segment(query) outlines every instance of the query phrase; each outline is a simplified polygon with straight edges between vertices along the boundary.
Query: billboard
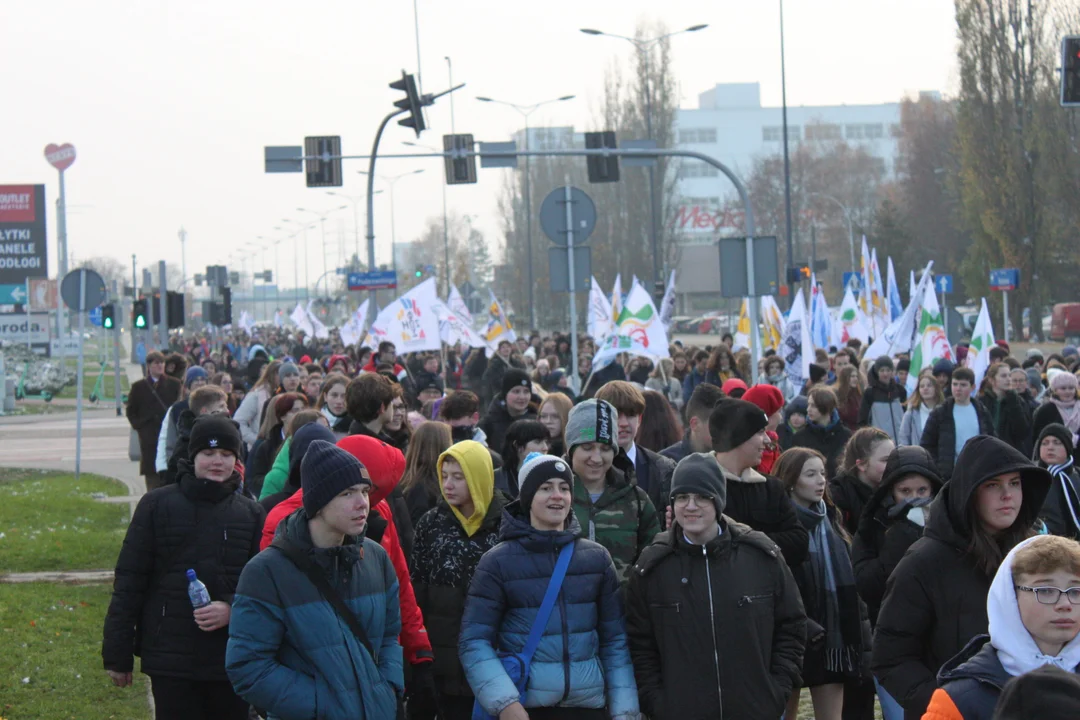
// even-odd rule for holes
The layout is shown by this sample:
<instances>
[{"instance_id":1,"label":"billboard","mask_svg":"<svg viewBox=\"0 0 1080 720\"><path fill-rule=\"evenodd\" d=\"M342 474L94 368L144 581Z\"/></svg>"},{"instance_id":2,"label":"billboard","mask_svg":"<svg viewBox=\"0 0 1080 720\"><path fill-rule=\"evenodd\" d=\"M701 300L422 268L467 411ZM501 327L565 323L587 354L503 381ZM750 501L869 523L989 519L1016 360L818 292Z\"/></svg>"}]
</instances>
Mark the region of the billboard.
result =
<instances>
[{"instance_id":1,"label":"billboard","mask_svg":"<svg viewBox=\"0 0 1080 720\"><path fill-rule=\"evenodd\" d=\"M0 286L11 285L25 286L27 278L48 277L47 254L45 185L0 185Z\"/></svg>"}]
</instances>

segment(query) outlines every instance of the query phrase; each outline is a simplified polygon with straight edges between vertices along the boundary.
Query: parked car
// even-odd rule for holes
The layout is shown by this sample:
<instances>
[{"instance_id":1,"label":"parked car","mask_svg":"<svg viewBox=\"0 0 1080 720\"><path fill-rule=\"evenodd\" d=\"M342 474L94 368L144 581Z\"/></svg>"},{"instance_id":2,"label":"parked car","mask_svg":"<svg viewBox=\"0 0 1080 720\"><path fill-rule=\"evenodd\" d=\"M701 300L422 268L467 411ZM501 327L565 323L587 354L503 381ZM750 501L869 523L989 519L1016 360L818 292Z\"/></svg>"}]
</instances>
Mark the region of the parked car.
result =
<instances>
[{"instance_id":1,"label":"parked car","mask_svg":"<svg viewBox=\"0 0 1080 720\"><path fill-rule=\"evenodd\" d=\"M1053 306L1051 317L1050 340L1071 343L1080 343L1080 303L1060 303Z\"/></svg>"}]
</instances>

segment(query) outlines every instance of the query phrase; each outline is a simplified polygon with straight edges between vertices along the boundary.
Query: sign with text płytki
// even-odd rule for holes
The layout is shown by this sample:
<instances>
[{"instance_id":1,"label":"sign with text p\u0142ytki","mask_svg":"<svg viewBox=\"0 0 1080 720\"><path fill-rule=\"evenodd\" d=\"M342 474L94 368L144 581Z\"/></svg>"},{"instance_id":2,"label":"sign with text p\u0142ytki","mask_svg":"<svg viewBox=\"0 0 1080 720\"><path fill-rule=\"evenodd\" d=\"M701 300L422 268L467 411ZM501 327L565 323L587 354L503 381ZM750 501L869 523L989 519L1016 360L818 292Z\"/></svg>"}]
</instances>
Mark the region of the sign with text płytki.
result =
<instances>
[{"instance_id":1,"label":"sign with text p\u0142ytki","mask_svg":"<svg viewBox=\"0 0 1080 720\"><path fill-rule=\"evenodd\" d=\"M990 289L998 291L1006 291L1015 290L1019 283L1019 270L1016 268L1002 268L1000 269L994 269L990 271L989 279Z\"/></svg>"},{"instance_id":2,"label":"sign with text p\u0142ytki","mask_svg":"<svg viewBox=\"0 0 1080 720\"><path fill-rule=\"evenodd\" d=\"M354 291L388 289L395 289L397 286L397 279L395 271L391 270L386 271L364 272L357 272L349 273L347 277L347 283L349 291Z\"/></svg>"},{"instance_id":3,"label":"sign with text p\u0142ytki","mask_svg":"<svg viewBox=\"0 0 1080 720\"><path fill-rule=\"evenodd\" d=\"M47 211L44 185L0 185L0 285L22 285L25 301L25 286L27 278L48 277L47 259L46 228L45 220Z\"/></svg>"}]
</instances>

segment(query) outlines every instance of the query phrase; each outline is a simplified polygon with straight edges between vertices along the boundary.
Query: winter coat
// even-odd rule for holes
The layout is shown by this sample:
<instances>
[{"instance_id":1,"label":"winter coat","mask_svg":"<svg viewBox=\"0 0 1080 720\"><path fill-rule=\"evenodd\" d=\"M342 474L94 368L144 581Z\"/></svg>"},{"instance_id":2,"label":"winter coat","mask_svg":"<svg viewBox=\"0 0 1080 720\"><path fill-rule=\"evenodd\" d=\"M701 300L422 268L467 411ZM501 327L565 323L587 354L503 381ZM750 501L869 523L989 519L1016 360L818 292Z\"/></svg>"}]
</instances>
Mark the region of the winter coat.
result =
<instances>
[{"instance_id":1,"label":"winter coat","mask_svg":"<svg viewBox=\"0 0 1080 720\"><path fill-rule=\"evenodd\" d=\"M277 527L276 536L299 546L321 570L359 620L377 657L373 658L308 577L279 550L269 549L251 560L241 577L230 623L226 668L236 693L251 704L283 719L320 717L329 720L380 720L396 717L403 686L402 651L397 639L401 626L397 578L386 551L371 539L347 536L342 547L314 548L304 510L298 509Z\"/></svg>"},{"instance_id":2,"label":"winter coat","mask_svg":"<svg viewBox=\"0 0 1080 720\"><path fill-rule=\"evenodd\" d=\"M841 423L838 414L835 410L828 426L823 426L813 422L809 422L793 436L791 447L805 447L816 450L826 458L825 477L834 477L837 473L837 466L847 442L853 433Z\"/></svg>"},{"instance_id":3,"label":"winter coat","mask_svg":"<svg viewBox=\"0 0 1080 720\"><path fill-rule=\"evenodd\" d=\"M923 405L916 409L909 409L905 411L901 421L900 434L896 444L902 446L920 445L923 432L932 410Z\"/></svg>"},{"instance_id":4,"label":"winter coat","mask_svg":"<svg viewBox=\"0 0 1080 720\"><path fill-rule=\"evenodd\" d=\"M469 537L444 501L424 515L417 524L411 577L418 604L423 614L435 657L434 672L437 689L444 694L469 697L473 695L458 656L458 639L470 582L482 555L498 544L503 509L507 500L496 492L479 530Z\"/></svg>"},{"instance_id":5,"label":"winter coat","mask_svg":"<svg viewBox=\"0 0 1080 720\"><path fill-rule=\"evenodd\" d=\"M273 461L273 465L263 478L261 491L259 496L260 500L284 490L289 476L291 438L285 438L282 443Z\"/></svg>"},{"instance_id":6,"label":"winter coat","mask_svg":"<svg viewBox=\"0 0 1080 720\"><path fill-rule=\"evenodd\" d=\"M859 414L859 426L874 426L887 433L894 442L898 443L904 410L903 405L907 398L906 390L896 382L891 381L886 385L879 380L877 374L880 367L876 361L868 374L868 386L862 397Z\"/></svg>"},{"instance_id":7,"label":"winter coat","mask_svg":"<svg viewBox=\"0 0 1080 720\"><path fill-rule=\"evenodd\" d=\"M908 548L923 535L923 527L910 519L907 513L894 517L889 517L889 510L893 507L892 490L894 485L909 474L918 474L930 480L933 495L941 489L942 482L927 450L917 446L899 446L890 457L878 487L864 504L852 542L851 556L859 595L866 604L871 622L875 626L888 579Z\"/></svg>"},{"instance_id":8,"label":"winter coat","mask_svg":"<svg viewBox=\"0 0 1080 720\"><path fill-rule=\"evenodd\" d=\"M1031 437L1034 443L1039 437L1046 426L1053 423L1065 425L1060 411L1056 404L1047 400L1037 407L1033 414L1032 419ZM1074 457L1080 462L1080 452L1074 452Z\"/></svg>"},{"instance_id":9,"label":"winter coat","mask_svg":"<svg viewBox=\"0 0 1080 720\"><path fill-rule=\"evenodd\" d=\"M125 673L133 671L133 655L141 656L141 672L153 676L167 676L198 681L225 681L225 654L228 631L224 628L211 632L201 631L194 621L185 571L192 568L208 590L212 600L231 603L243 567L259 551L258 540L264 514L256 502L236 492L241 480L237 474L222 483L196 478L192 464L185 460L180 465L179 482L150 491L140 499L127 530L115 570L113 594L105 620L102 653L105 669Z\"/></svg>"},{"instance_id":10,"label":"winter coat","mask_svg":"<svg viewBox=\"0 0 1080 720\"><path fill-rule=\"evenodd\" d=\"M581 529L574 514L570 512L565 530L543 531L534 529L516 500L503 509L499 544L481 557L469 587L458 645L459 657L469 683L482 707L494 716L519 699L519 693L507 675L496 652L521 652L548 587L561 547L571 542L577 543L559 595L532 661L523 707L551 707L606 708L612 720L638 719L638 694L626 638L619 580L610 556L602 546L580 537Z\"/></svg>"},{"instance_id":11,"label":"winter coat","mask_svg":"<svg viewBox=\"0 0 1080 720\"><path fill-rule=\"evenodd\" d=\"M487 366L483 373L477 393L480 397L482 405L489 405L502 391L502 380L506 371L513 367L523 367L515 364L509 359L504 359L497 352L488 361ZM495 446L501 448L501 442Z\"/></svg>"},{"instance_id":12,"label":"winter coat","mask_svg":"<svg viewBox=\"0 0 1080 720\"><path fill-rule=\"evenodd\" d=\"M671 460L676 464L685 457L693 452L690 444L689 431L687 431L682 440L660 451L660 455Z\"/></svg>"},{"instance_id":13,"label":"winter coat","mask_svg":"<svg viewBox=\"0 0 1080 720\"><path fill-rule=\"evenodd\" d=\"M267 437L263 439L253 450L246 465L247 472L246 476L250 482L257 482L260 489L263 485L266 477L273 467L280 450L285 442L283 424L279 423L270 430ZM279 486L275 492L281 490Z\"/></svg>"},{"instance_id":14,"label":"winter coat","mask_svg":"<svg viewBox=\"0 0 1080 720\"><path fill-rule=\"evenodd\" d=\"M840 513L841 524L850 535L855 533L865 506L875 492L874 488L861 481L856 474L857 470L850 473L842 473L833 478L829 483L829 492L834 504Z\"/></svg>"},{"instance_id":15,"label":"winter coat","mask_svg":"<svg viewBox=\"0 0 1080 720\"><path fill-rule=\"evenodd\" d=\"M512 416L509 411L502 395L498 394L491 402L484 416L478 426L485 434L488 447L503 448L506 431L514 421L523 419L538 420L537 409L539 405L538 398L534 397L535 402L531 402L524 414L517 416Z\"/></svg>"},{"instance_id":16,"label":"winter coat","mask_svg":"<svg viewBox=\"0 0 1080 720\"><path fill-rule=\"evenodd\" d=\"M838 402L837 411L841 421L847 428L853 432L860 428L859 419L863 394L852 391L847 394L846 400L840 400L838 395Z\"/></svg>"},{"instance_id":17,"label":"winter coat","mask_svg":"<svg viewBox=\"0 0 1080 720\"><path fill-rule=\"evenodd\" d=\"M752 469L748 469L738 476L720 467L727 482L727 504L724 512L726 516L766 535L779 547L789 567L795 567L807 559L809 548L809 535L798 519L781 481L775 477L763 475Z\"/></svg>"},{"instance_id":18,"label":"winter coat","mask_svg":"<svg viewBox=\"0 0 1080 720\"><path fill-rule=\"evenodd\" d=\"M638 486L634 479L633 468L624 452L620 450L613 465L608 470L602 495L593 502L583 481L575 475L573 491L573 510L584 537L603 546L610 554L620 582L626 583L630 569L642 551L661 530L659 516L647 493Z\"/></svg>"},{"instance_id":19,"label":"winter coat","mask_svg":"<svg viewBox=\"0 0 1080 720\"><path fill-rule=\"evenodd\" d=\"M654 539L633 568L627 592L627 631L643 712L654 720L772 720L781 717L792 687L799 687L806 633L806 618L798 589L777 545L766 536L723 515L720 535L704 546L689 545L677 523Z\"/></svg>"},{"instance_id":20,"label":"winter coat","mask_svg":"<svg viewBox=\"0 0 1080 720\"><path fill-rule=\"evenodd\" d=\"M149 377L138 380L130 387L126 409L126 417L130 425L138 434L141 456L139 474L146 476L157 476L156 463L158 439L162 423L169 408L179 399L181 392L181 382L164 374L156 383L152 383Z\"/></svg>"},{"instance_id":21,"label":"winter coat","mask_svg":"<svg viewBox=\"0 0 1080 720\"><path fill-rule=\"evenodd\" d=\"M994 429L994 435L1006 442L1026 456L1030 456L1033 444L1030 416L1021 399L1015 391L1009 390L1000 398L993 392L981 393L979 398L991 419Z\"/></svg>"},{"instance_id":22,"label":"winter coat","mask_svg":"<svg viewBox=\"0 0 1080 720\"><path fill-rule=\"evenodd\" d=\"M953 475L956 456L955 448L956 438L956 429L953 414L955 399L950 397L934 409L926 423L920 444L924 448L928 450L935 461L941 477L947 481ZM979 423L979 435L993 435L994 431L992 421L984 406L973 398L971 402L975 408Z\"/></svg>"},{"instance_id":23,"label":"winter coat","mask_svg":"<svg viewBox=\"0 0 1080 720\"><path fill-rule=\"evenodd\" d=\"M1015 527L1029 527L1035 520L1051 483L1047 471L1034 466L1016 450L992 437L978 436L967 444L969 459L943 487L931 505L930 518L923 535L908 550L889 577L875 632L872 666L876 678L905 709L905 720L921 719L936 686L936 675L945 662L958 653L972 638L989 630L986 603L992 577L980 570L968 550L973 530L968 523L969 509L979 486L993 477L1018 470L1022 479L1022 503Z\"/></svg>"},{"instance_id":24,"label":"winter coat","mask_svg":"<svg viewBox=\"0 0 1080 720\"><path fill-rule=\"evenodd\" d=\"M239 424L243 439L249 448L253 446L258 436L259 428L264 408L271 395L270 388L263 386L247 393L234 415L234 419Z\"/></svg>"},{"instance_id":25,"label":"winter coat","mask_svg":"<svg viewBox=\"0 0 1080 720\"><path fill-rule=\"evenodd\" d=\"M672 477L676 463L669 458L647 449L640 445L636 445L636 456L634 466L634 474L637 485L645 490L654 507L660 516L662 525L666 509L670 502L669 498Z\"/></svg>"},{"instance_id":26,"label":"winter coat","mask_svg":"<svg viewBox=\"0 0 1080 720\"><path fill-rule=\"evenodd\" d=\"M937 678L939 689L935 690L925 715L926 720L992 720L1000 693L1011 677L1002 665L988 635L980 635L971 640L958 655L954 657L941 668Z\"/></svg>"},{"instance_id":27,"label":"winter coat","mask_svg":"<svg viewBox=\"0 0 1080 720\"><path fill-rule=\"evenodd\" d=\"M674 409L679 410L683 407L685 401L682 392L682 383L673 377L668 377L666 381L663 378L651 377L644 383L645 389L654 390L663 394Z\"/></svg>"},{"instance_id":28,"label":"winter coat","mask_svg":"<svg viewBox=\"0 0 1080 720\"><path fill-rule=\"evenodd\" d=\"M348 435L352 419L348 414L337 416L332 413L328 407L323 407L320 412L327 421L330 429L339 440Z\"/></svg>"},{"instance_id":29,"label":"winter coat","mask_svg":"<svg viewBox=\"0 0 1080 720\"><path fill-rule=\"evenodd\" d=\"M1080 540L1080 529L1074 521L1067 504L1065 495L1066 490L1060 478L1053 476L1050 489L1040 512L1040 517L1050 534L1066 537L1076 540ZM1075 466L1069 468L1068 474L1072 487L1069 491L1075 500L1080 497L1080 475ZM1041 461L1039 466L1046 466Z\"/></svg>"},{"instance_id":30,"label":"winter coat","mask_svg":"<svg viewBox=\"0 0 1080 720\"><path fill-rule=\"evenodd\" d=\"M704 373L698 373L696 367L689 371L683 381L682 388L682 396L685 403L689 403L694 390L700 384L707 381ZM718 383L716 387L721 387Z\"/></svg>"},{"instance_id":31,"label":"winter coat","mask_svg":"<svg viewBox=\"0 0 1080 720\"><path fill-rule=\"evenodd\" d=\"M772 431L766 431L768 439L759 464L755 469L763 475L770 475L775 465L783 451L781 449L779 445L779 437L777 433Z\"/></svg>"}]
</instances>

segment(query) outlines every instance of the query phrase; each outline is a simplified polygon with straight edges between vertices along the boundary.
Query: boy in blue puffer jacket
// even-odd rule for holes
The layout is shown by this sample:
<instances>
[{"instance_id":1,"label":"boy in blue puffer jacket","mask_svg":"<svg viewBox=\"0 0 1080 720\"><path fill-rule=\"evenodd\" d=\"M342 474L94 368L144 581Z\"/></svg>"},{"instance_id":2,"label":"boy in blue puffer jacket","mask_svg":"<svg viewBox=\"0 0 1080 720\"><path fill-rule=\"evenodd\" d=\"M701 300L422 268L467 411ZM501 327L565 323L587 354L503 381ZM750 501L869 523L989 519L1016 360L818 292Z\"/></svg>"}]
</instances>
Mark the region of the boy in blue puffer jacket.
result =
<instances>
[{"instance_id":1,"label":"boy in blue puffer jacket","mask_svg":"<svg viewBox=\"0 0 1080 720\"><path fill-rule=\"evenodd\" d=\"M519 470L519 499L504 509L500 533L502 542L481 557L471 582L462 621L458 650L470 686L483 709L502 720L593 720L638 720L638 696L626 636L619 582L610 556L603 546L580 537L582 530L572 511L573 473L564 459L532 453ZM521 653L543 600L560 551L568 543L577 543L557 600L532 661L523 702L497 654L501 652Z\"/></svg>"}]
</instances>

